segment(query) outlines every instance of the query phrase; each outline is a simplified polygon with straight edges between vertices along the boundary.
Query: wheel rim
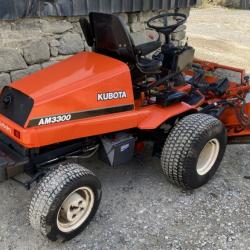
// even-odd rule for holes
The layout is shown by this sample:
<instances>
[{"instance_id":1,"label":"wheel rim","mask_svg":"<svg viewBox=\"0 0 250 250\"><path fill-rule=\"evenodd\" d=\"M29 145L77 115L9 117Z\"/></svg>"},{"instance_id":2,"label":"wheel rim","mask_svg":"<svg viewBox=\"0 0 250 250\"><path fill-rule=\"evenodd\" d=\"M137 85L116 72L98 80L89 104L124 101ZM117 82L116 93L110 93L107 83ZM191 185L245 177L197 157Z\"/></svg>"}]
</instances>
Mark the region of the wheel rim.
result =
<instances>
[{"instance_id":1,"label":"wheel rim","mask_svg":"<svg viewBox=\"0 0 250 250\"><path fill-rule=\"evenodd\" d=\"M93 208L94 202L94 192L88 187L82 187L75 190L71 193L68 196L64 201L61 206L58 212L57 217L57 225L60 231L67 233L75 230L81 226L86 220L90 214Z\"/></svg>"},{"instance_id":2,"label":"wheel rim","mask_svg":"<svg viewBox=\"0 0 250 250\"><path fill-rule=\"evenodd\" d=\"M218 140L216 139L212 139L205 145L200 154L198 159L197 166L197 173L202 176L203 175L207 174L212 168L216 161L218 157L220 148L220 144Z\"/></svg>"}]
</instances>

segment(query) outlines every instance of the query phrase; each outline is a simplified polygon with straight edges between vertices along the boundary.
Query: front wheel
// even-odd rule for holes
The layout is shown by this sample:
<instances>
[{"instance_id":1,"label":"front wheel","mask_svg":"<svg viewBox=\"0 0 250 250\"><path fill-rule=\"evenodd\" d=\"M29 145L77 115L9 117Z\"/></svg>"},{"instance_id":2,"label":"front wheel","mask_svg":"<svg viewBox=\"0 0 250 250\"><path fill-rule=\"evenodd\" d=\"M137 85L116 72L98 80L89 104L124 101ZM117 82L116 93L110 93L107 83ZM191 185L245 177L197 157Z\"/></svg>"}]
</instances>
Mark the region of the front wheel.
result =
<instances>
[{"instance_id":1,"label":"front wheel","mask_svg":"<svg viewBox=\"0 0 250 250\"><path fill-rule=\"evenodd\" d=\"M163 171L169 180L176 185L189 189L197 188L205 184L213 177L221 162L225 152L227 142L226 131L222 123L217 119L209 115L203 114L193 114L182 119L171 131L166 141L162 152L161 161Z\"/></svg>"},{"instance_id":2,"label":"front wheel","mask_svg":"<svg viewBox=\"0 0 250 250\"><path fill-rule=\"evenodd\" d=\"M54 242L59 239L64 241L71 239L81 232L89 223L97 211L101 198L101 185L98 179L92 172L77 164L68 164L66 165L62 165L50 171L40 182L32 198L29 209L29 221L32 227L40 232Z\"/></svg>"}]
</instances>

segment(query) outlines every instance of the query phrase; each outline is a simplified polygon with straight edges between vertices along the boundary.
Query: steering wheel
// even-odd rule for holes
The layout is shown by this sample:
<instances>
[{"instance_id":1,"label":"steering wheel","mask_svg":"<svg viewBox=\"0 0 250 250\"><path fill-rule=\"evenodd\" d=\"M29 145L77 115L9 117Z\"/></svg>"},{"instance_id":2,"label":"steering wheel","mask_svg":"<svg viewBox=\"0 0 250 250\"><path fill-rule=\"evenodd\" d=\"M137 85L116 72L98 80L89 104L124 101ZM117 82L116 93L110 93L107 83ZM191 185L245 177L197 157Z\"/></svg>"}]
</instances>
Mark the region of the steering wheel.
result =
<instances>
[{"instance_id":1,"label":"steering wheel","mask_svg":"<svg viewBox=\"0 0 250 250\"><path fill-rule=\"evenodd\" d=\"M166 35L169 35L174 31L180 26L186 22L187 18L188 17L184 14L178 13L165 13L167 14L162 14L154 17L148 20L147 22L147 26L152 29L156 30L157 32L162 33ZM174 17L174 19L176 22L175 24L169 25L168 24L168 18L170 17ZM163 26L158 26L155 24L153 22L161 20L162 18L162 22Z\"/></svg>"}]
</instances>

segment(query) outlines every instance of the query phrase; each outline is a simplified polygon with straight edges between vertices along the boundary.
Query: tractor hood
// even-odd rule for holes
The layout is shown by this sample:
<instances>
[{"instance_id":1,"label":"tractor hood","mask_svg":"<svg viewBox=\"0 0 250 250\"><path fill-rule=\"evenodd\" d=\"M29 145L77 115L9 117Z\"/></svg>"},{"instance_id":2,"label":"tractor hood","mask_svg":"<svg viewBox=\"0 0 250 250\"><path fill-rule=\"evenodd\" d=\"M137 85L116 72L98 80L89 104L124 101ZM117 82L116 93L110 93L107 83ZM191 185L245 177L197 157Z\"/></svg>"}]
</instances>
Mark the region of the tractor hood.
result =
<instances>
[{"instance_id":1,"label":"tractor hood","mask_svg":"<svg viewBox=\"0 0 250 250\"><path fill-rule=\"evenodd\" d=\"M24 128L33 126L44 125L41 119L53 116L65 116L58 119L65 119L73 114L88 111L112 108L117 106L129 106L133 105L133 95L130 71L126 64L115 59L106 56L91 52L82 52L65 60L33 74L13 83L9 86L4 88L0 97L0 113Z\"/></svg>"}]
</instances>

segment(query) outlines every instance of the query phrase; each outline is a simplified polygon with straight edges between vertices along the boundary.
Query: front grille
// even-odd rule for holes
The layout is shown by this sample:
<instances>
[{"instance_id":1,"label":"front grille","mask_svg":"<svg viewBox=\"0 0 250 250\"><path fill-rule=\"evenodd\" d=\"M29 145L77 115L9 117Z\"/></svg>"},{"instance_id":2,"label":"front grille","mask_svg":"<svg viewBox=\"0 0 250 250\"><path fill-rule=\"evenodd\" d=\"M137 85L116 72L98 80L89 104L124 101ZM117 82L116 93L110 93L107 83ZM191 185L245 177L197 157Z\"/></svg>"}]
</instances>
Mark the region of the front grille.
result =
<instances>
[{"instance_id":1,"label":"front grille","mask_svg":"<svg viewBox=\"0 0 250 250\"><path fill-rule=\"evenodd\" d=\"M32 98L28 96L16 89L6 86L3 90L0 96L0 114L1 114L9 119L14 122L23 127L24 127L25 124L32 109L34 102Z\"/></svg>"}]
</instances>

